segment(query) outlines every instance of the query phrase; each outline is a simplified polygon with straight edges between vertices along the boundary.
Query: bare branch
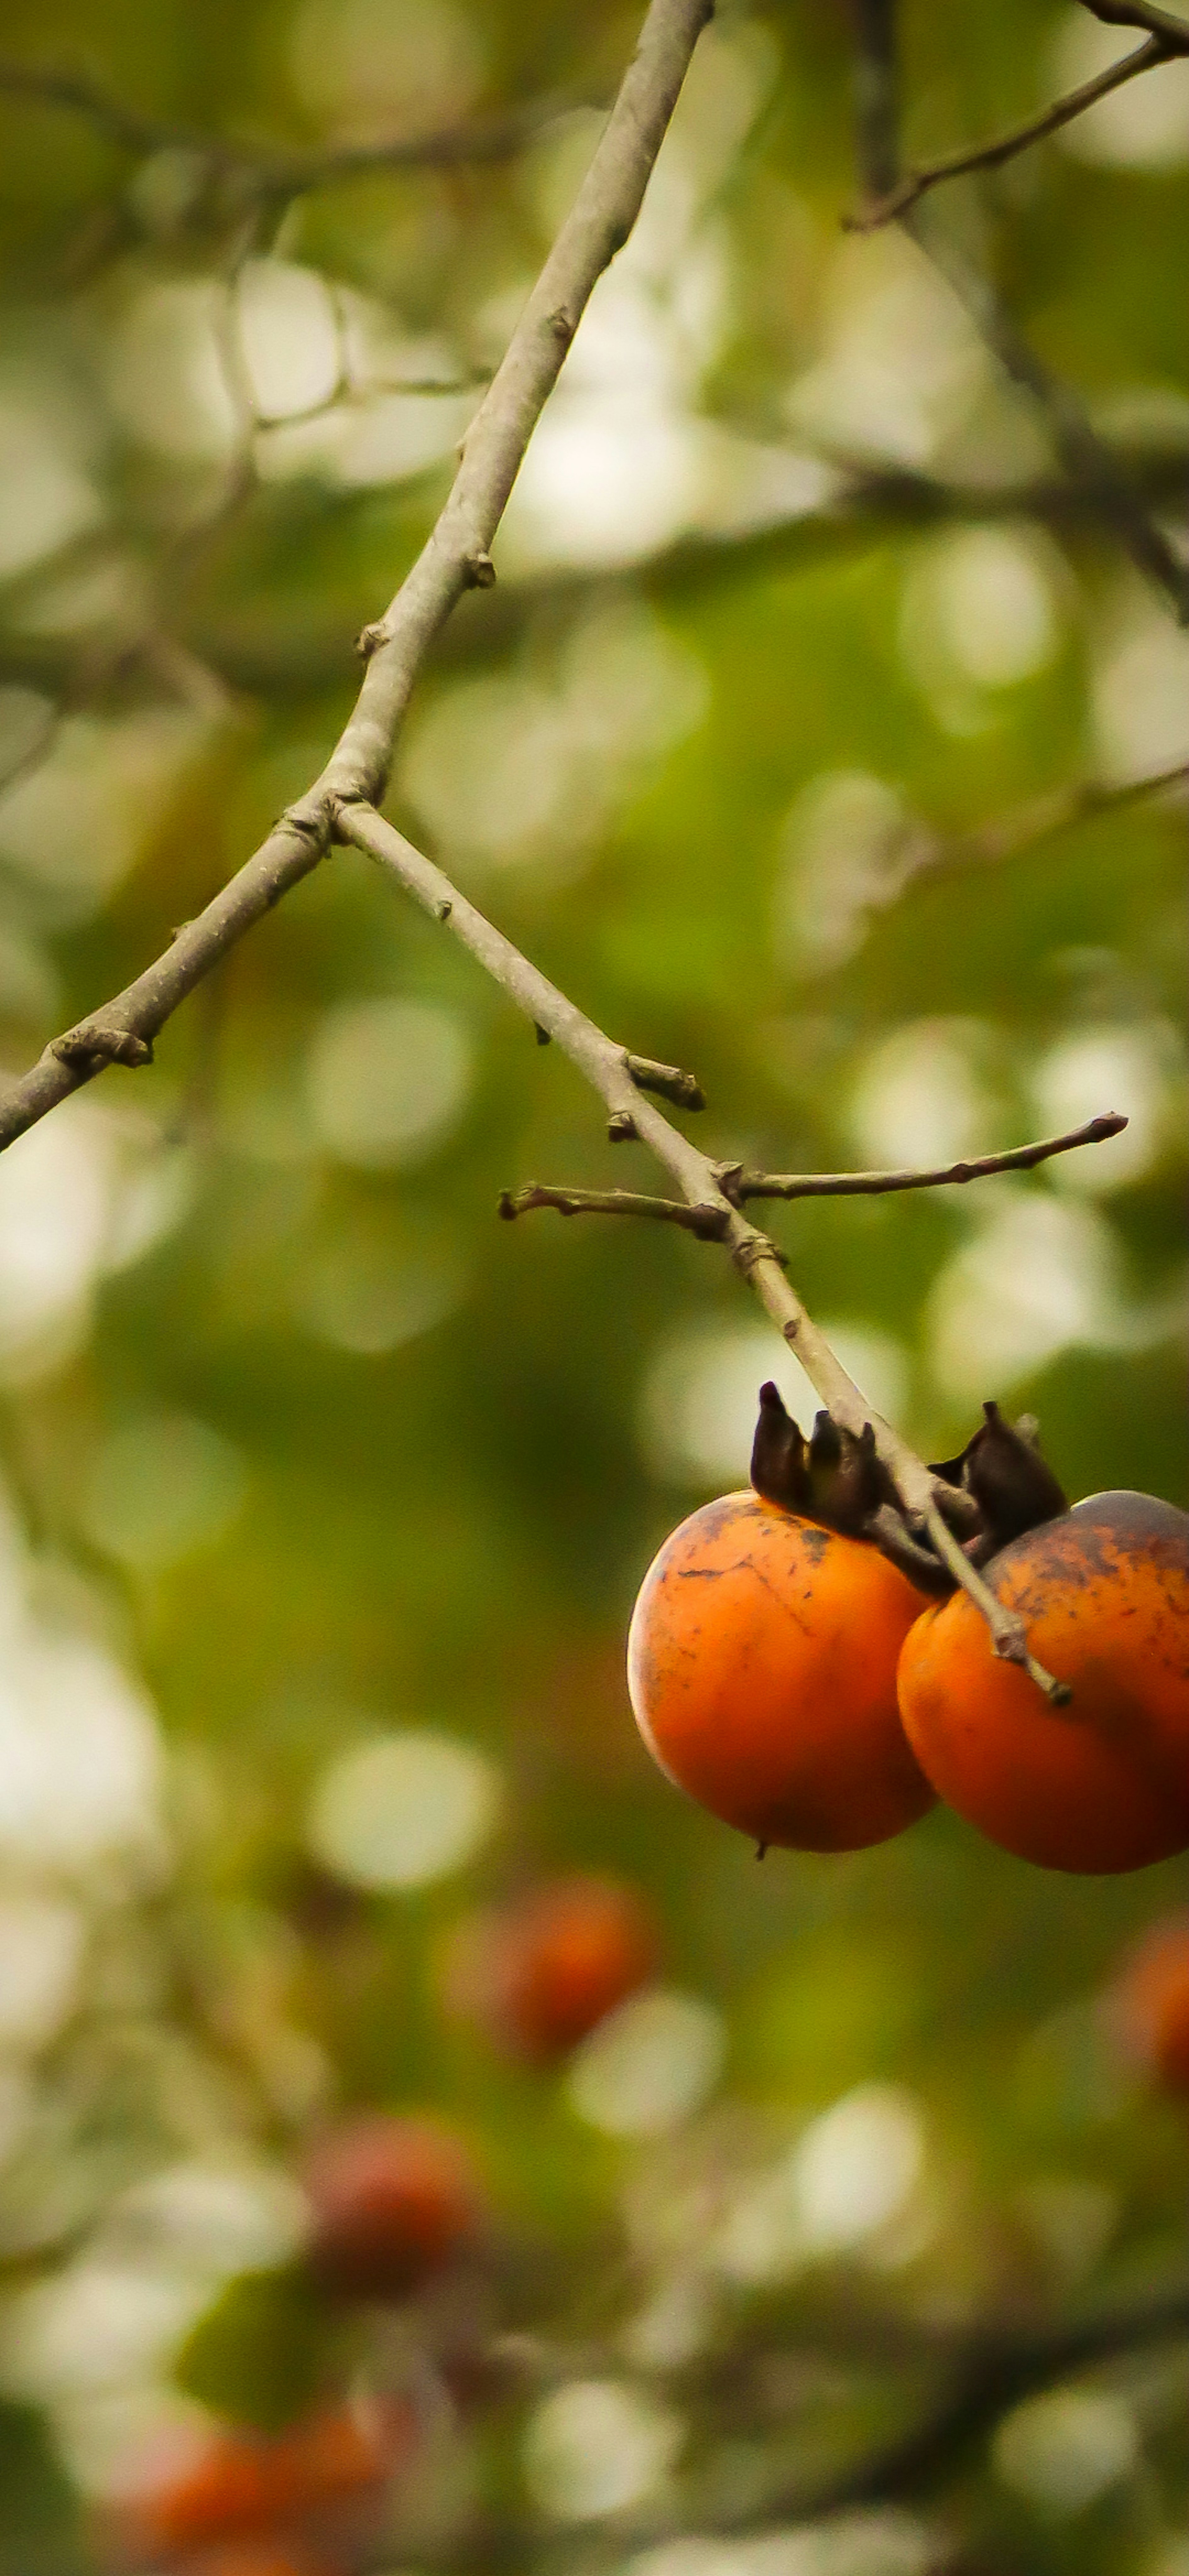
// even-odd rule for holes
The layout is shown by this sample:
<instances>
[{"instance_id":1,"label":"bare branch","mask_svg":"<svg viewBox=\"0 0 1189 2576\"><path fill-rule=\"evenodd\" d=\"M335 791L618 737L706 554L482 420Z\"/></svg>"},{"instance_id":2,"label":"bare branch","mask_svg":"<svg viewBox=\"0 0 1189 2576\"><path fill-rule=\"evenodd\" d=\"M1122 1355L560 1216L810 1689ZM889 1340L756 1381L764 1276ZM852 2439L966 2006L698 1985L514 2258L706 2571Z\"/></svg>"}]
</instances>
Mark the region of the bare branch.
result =
<instances>
[{"instance_id":1,"label":"bare branch","mask_svg":"<svg viewBox=\"0 0 1189 2576\"><path fill-rule=\"evenodd\" d=\"M579 104L602 104L553 94L475 124L300 151L258 148L175 121L142 115L85 75L5 58L0 61L0 91L79 115L120 148L137 155L178 150L192 155L214 175L237 181L244 197L289 198L375 170L433 168L497 162L514 156L540 131Z\"/></svg>"},{"instance_id":2,"label":"bare branch","mask_svg":"<svg viewBox=\"0 0 1189 2576\"><path fill-rule=\"evenodd\" d=\"M484 563L533 428L556 379L595 283L630 231L711 0L651 0L637 48L570 215L563 224L490 387L472 421L452 491L418 559L371 635L372 649L355 708L323 774L202 913L180 931L167 952L76 1030L65 1033L0 1103L0 1150L113 1059L127 1060L127 1042L139 1039L146 1052L171 1013L238 939L325 856L339 799L382 795L400 722L420 663L440 627ZM640 1097L624 1071L625 1110Z\"/></svg>"},{"instance_id":3,"label":"bare branch","mask_svg":"<svg viewBox=\"0 0 1189 2576\"><path fill-rule=\"evenodd\" d=\"M1147 0L1081 0L1081 5L1104 24L1135 27L1159 36L1172 54L1189 54L1189 22Z\"/></svg>"},{"instance_id":4,"label":"bare branch","mask_svg":"<svg viewBox=\"0 0 1189 2576\"><path fill-rule=\"evenodd\" d=\"M935 1168L804 1175L778 1175L743 1172L729 1190L735 1201L888 1194L893 1192L946 1185L958 1185L1003 1172L1031 1169L1054 1156L1106 1140L1120 1133L1129 1122L1123 1113L1105 1113L1071 1131L1024 1146Z\"/></svg>"},{"instance_id":5,"label":"bare branch","mask_svg":"<svg viewBox=\"0 0 1189 2576\"><path fill-rule=\"evenodd\" d=\"M513 1192L502 1192L498 1205L501 1218L511 1220L534 1209L551 1208L565 1217L586 1213L667 1221L705 1240L724 1240L729 1213L721 1201L700 1206L642 1194L615 1190L598 1192L530 1183Z\"/></svg>"},{"instance_id":6,"label":"bare branch","mask_svg":"<svg viewBox=\"0 0 1189 2576\"><path fill-rule=\"evenodd\" d=\"M1090 781L1048 792L971 831L925 843L895 880L895 897L920 884L1014 858L1046 844L1082 822L1119 811L1189 783L1189 760L1153 774L1113 786Z\"/></svg>"},{"instance_id":7,"label":"bare branch","mask_svg":"<svg viewBox=\"0 0 1189 2576\"><path fill-rule=\"evenodd\" d=\"M846 219L848 230L871 231L907 213L925 194L944 181L982 169L996 169L1074 120L1100 99L1134 77L1171 59L1175 49L1161 36L1152 36L1143 46L1060 99L1030 121L985 144L954 153L909 171L895 188Z\"/></svg>"},{"instance_id":8,"label":"bare branch","mask_svg":"<svg viewBox=\"0 0 1189 2576\"><path fill-rule=\"evenodd\" d=\"M702 1111L706 1105L705 1096L695 1076L689 1072L629 1053L625 1059L628 1072L637 1088L656 1094L689 1111Z\"/></svg>"},{"instance_id":9,"label":"bare branch","mask_svg":"<svg viewBox=\"0 0 1189 2576\"><path fill-rule=\"evenodd\" d=\"M944 1522L935 1497L939 1481L891 1425L872 1408L842 1365L785 1275L785 1260L772 1240L749 1223L730 1196L737 1168L716 1163L687 1139L633 1086L623 1051L538 971L453 885L440 869L365 802L350 800L337 809L336 828L341 837L367 852L470 952L522 1012L562 1048L605 1102L614 1125L620 1120L674 1178L696 1220L691 1231L708 1233L711 1215L720 1212L715 1238L727 1246L836 1423L859 1439L870 1424L876 1448L910 1524L927 1532L935 1551L988 1620L995 1652L1021 1664L1049 1700L1059 1703L1069 1694L1029 1653L1023 1622L1000 1603L972 1567ZM515 1216L524 1205L551 1205L573 1214L591 1206L593 1194L534 1189L531 1194L503 1199L500 1213ZM647 1199L631 1210L617 1193L606 1193L599 1212L639 1213L672 1221L669 1201Z\"/></svg>"},{"instance_id":10,"label":"bare branch","mask_svg":"<svg viewBox=\"0 0 1189 2576\"><path fill-rule=\"evenodd\" d=\"M1101 522L1110 528L1143 574L1167 597L1181 623L1189 623L1189 566L1182 562L1073 392L1051 374L1004 308L993 288L949 235L939 232L914 204L897 217L904 229L947 281L996 360L1038 407L1066 473L1083 488ZM894 192L899 176L897 148L898 102L895 0L853 0L858 42L856 69L856 127L861 179L866 196L877 203ZM1167 39L1170 30L1184 34L1177 21L1160 12L1161 26L1151 26L1146 15L1140 21L1150 33Z\"/></svg>"}]
</instances>

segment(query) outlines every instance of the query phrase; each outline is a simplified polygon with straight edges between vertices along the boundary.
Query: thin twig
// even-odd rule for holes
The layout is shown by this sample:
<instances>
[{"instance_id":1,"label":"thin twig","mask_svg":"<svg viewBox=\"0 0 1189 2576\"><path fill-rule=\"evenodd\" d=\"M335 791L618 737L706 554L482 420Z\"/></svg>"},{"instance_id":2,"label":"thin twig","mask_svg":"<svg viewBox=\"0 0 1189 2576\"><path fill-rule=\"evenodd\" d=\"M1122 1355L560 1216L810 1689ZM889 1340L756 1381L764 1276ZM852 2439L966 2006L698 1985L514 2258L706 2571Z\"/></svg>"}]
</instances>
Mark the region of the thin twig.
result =
<instances>
[{"instance_id":1,"label":"thin twig","mask_svg":"<svg viewBox=\"0 0 1189 2576\"><path fill-rule=\"evenodd\" d=\"M736 1208L751 1200L876 1195L969 1182L1003 1172L1030 1169L1056 1155L1107 1140L1121 1132L1129 1122L1123 1113L1106 1113L1078 1128L1036 1143L935 1168L794 1175L767 1174L720 1163L713 1167L725 1198ZM722 1237L722 1204L697 1209L679 1202L622 1191L594 1191L534 1183L500 1196L500 1215L509 1219L535 1208L551 1208L566 1216L584 1213L666 1220L712 1239Z\"/></svg>"},{"instance_id":2,"label":"thin twig","mask_svg":"<svg viewBox=\"0 0 1189 2576\"><path fill-rule=\"evenodd\" d=\"M729 1212L721 1201L700 1206L639 1193L613 1190L598 1192L529 1182L513 1192L502 1191L498 1204L500 1217L510 1221L534 1209L552 1209L566 1217L587 1213L667 1221L705 1240L724 1240Z\"/></svg>"},{"instance_id":3,"label":"thin twig","mask_svg":"<svg viewBox=\"0 0 1189 2576\"><path fill-rule=\"evenodd\" d=\"M169 949L119 994L53 1043L0 1103L0 1150L110 1062L148 1062L156 1036L177 1006L248 930L325 856L338 799L382 795L403 711L426 650L466 588L490 571L490 546L538 416L555 381L594 285L631 230L711 0L651 0L638 44L570 215L563 223L490 387L471 423L451 493L421 553L383 616L369 632L370 657L353 713L321 776L201 914L179 932ZM624 1073L623 1084L633 1103L640 1098Z\"/></svg>"},{"instance_id":4,"label":"thin twig","mask_svg":"<svg viewBox=\"0 0 1189 2576\"><path fill-rule=\"evenodd\" d=\"M705 1095L695 1075L681 1069L630 1053L625 1058L628 1072L637 1088L668 1099L676 1106L692 1111L701 1111L706 1107Z\"/></svg>"},{"instance_id":5,"label":"thin twig","mask_svg":"<svg viewBox=\"0 0 1189 2576\"><path fill-rule=\"evenodd\" d=\"M846 219L847 229L862 232L873 230L903 215L934 187L952 178L999 167L1068 124L1130 79L1171 59L1175 50L1164 37L1153 35L1144 45L1058 100L1033 119L984 144L959 151L909 170L897 186L880 199L870 202Z\"/></svg>"},{"instance_id":6,"label":"thin twig","mask_svg":"<svg viewBox=\"0 0 1189 2576\"><path fill-rule=\"evenodd\" d=\"M677 1182L701 1229L712 1209L722 1209L720 1235L741 1274L748 1280L837 1424L861 1438L870 1423L878 1453L910 1523L927 1530L937 1553L988 1621L995 1652L1021 1664L1049 1700L1061 1702L1069 1692L1030 1656L1021 1619L998 1603L944 1523L935 1501L938 1479L889 1423L874 1410L845 1369L785 1275L785 1260L771 1238L750 1224L728 1194L734 1171L699 1150L636 1090L626 1069L625 1053L542 974L434 865L367 803L348 800L338 810L335 827L341 837L368 853L470 952L523 1013L561 1047L602 1097L612 1118L648 1148ZM647 1203L648 1214L669 1213L664 1201Z\"/></svg>"},{"instance_id":7,"label":"thin twig","mask_svg":"<svg viewBox=\"0 0 1189 2576\"><path fill-rule=\"evenodd\" d=\"M1102 523L1110 527L1137 566L1171 603L1180 623L1189 623L1189 573L1105 442L1100 438L1078 397L1049 371L1004 308L994 290L949 234L939 231L915 204L897 217L902 227L946 280L995 359L1033 401L1045 421L1064 470L1084 489ZM895 0L853 0L857 34L856 87L856 134L862 192L877 203L894 192L900 177L897 143L898 103ZM1178 25L1160 12L1161 26L1140 20L1150 34L1165 37Z\"/></svg>"},{"instance_id":8,"label":"thin twig","mask_svg":"<svg viewBox=\"0 0 1189 2576\"><path fill-rule=\"evenodd\" d=\"M1134 27L1162 37L1171 53L1189 54L1189 21L1144 0L1081 0L1081 5L1104 24Z\"/></svg>"},{"instance_id":9,"label":"thin twig","mask_svg":"<svg viewBox=\"0 0 1189 2576\"><path fill-rule=\"evenodd\" d=\"M256 148L181 122L141 114L85 75L5 57L0 62L0 90L81 116L122 149L141 156L169 150L189 153L216 175L238 179L245 194L289 198L375 170L433 168L496 162L514 156L545 127L580 104L606 105L554 93L476 124L303 150Z\"/></svg>"},{"instance_id":10,"label":"thin twig","mask_svg":"<svg viewBox=\"0 0 1189 2576\"><path fill-rule=\"evenodd\" d=\"M964 1553L933 1499L924 1506L923 1520L935 1552L984 1617L991 1634L995 1655L1021 1667L1053 1706L1067 1705L1071 1698L1070 1687L1049 1673L1029 1652L1026 1627L1021 1615L1002 1604Z\"/></svg>"},{"instance_id":11,"label":"thin twig","mask_svg":"<svg viewBox=\"0 0 1189 2576\"><path fill-rule=\"evenodd\" d=\"M962 1159L944 1167L804 1175L778 1175L744 1171L730 1188L736 1202L763 1199L795 1200L800 1198L883 1194L914 1189L963 1184L999 1173L1030 1169L1057 1155L1106 1140L1120 1133L1129 1122L1123 1113L1105 1113L1071 1131L1024 1146L980 1157Z\"/></svg>"},{"instance_id":12,"label":"thin twig","mask_svg":"<svg viewBox=\"0 0 1189 2576\"><path fill-rule=\"evenodd\" d=\"M932 882L974 868L995 865L1041 847L1085 821L1119 811L1189 783L1189 760L1138 779L1110 785L1089 781L1051 791L969 831L924 843L894 880L896 897L924 882Z\"/></svg>"}]
</instances>

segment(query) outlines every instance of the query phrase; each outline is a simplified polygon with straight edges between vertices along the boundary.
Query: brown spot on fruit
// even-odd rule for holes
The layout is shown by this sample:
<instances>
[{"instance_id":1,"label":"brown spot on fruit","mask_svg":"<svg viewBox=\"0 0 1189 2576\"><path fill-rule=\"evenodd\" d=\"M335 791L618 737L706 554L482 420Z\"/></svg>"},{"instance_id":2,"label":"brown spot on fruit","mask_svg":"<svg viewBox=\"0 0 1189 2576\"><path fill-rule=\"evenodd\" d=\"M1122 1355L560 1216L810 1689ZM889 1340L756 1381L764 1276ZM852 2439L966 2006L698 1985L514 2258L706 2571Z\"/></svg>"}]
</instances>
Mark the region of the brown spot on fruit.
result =
<instances>
[{"instance_id":1,"label":"brown spot on fruit","mask_svg":"<svg viewBox=\"0 0 1189 2576\"><path fill-rule=\"evenodd\" d=\"M750 1492L725 1496L691 1515L666 1541L645 1578L633 1613L628 1643L628 1686L643 1739L670 1780L756 1843L825 1851L851 1850L885 1839L920 1817L935 1801L905 1739L897 1708L894 1670L901 1645L924 1598L875 1547L814 1524Z\"/></svg>"},{"instance_id":2,"label":"brown spot on fruit","mask_svg":"<svg viewBox=\"0 0 1189 2576\"><path fill-rule=\"evenodd\" d=\"M904 1723L919 1760L941 1796L994 1841L1041 1866L1094 1874L1131 1870L1189 1847L1189 1516L1150 1496L1121 1492L1099 1495L1011 1542L985 1569L991 1588L1025 1620L1031 1652L1073 1691L1068 1707L1051 1708L1018 1667L993 1657L986 1623L964 1592L926 1613L909 1634L900 1658L899 1691Z\"/></svg>"}]
</instances>

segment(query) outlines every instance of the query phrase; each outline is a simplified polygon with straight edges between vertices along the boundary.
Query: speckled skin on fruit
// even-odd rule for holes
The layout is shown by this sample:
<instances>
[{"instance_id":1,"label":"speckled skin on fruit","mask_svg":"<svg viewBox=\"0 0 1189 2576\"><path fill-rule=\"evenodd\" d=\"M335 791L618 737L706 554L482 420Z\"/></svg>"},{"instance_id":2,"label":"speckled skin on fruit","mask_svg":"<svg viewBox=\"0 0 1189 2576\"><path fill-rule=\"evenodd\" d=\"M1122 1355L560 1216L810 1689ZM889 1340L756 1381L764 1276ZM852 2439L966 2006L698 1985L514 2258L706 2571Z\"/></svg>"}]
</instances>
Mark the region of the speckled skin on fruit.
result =
<instances>
[{"instance_id":1,"label":"speckled skin on fruit","mask_svg":"<svg viewBox=\"0 0 1189 2576\"><path fill-rule=\"evenodd\" d=\"M1103 1492L1012 1542L986 1567L986 1579L1002 1601L1024 1617L1031 1651L1073 1694L1068 1706L1051 1707L1019 1668L994 1658L983 1618L963 1593L926 1612L910 1633L899 1661L900 1702L909 1739L940 1795L986 1835L1020 1857L1052 1868L1094 1874L1132 1870L1189 1847L1189 1515L1147 1495Z\"/></svg>"},{"instance_id":2,"label":"speckled skin on fruit","mask_svg":"<svg viewBox=\"0 0 1189 2576\"><path fill-rule=\"evenodd\" d=\"M662 1770L701 1804L760 1843L820 1851L853 1850L886 1839L925 1813L935 1799L906 1742L895 1699L895 1668L901 1643L923 1606L923 1597L874 1546L836 1533L747 1493L738 1491L694 1512L667 1540L647 1574L633 1613L628 1642L628 1686L640 1731Z\"/></svg>"}]
</instances>

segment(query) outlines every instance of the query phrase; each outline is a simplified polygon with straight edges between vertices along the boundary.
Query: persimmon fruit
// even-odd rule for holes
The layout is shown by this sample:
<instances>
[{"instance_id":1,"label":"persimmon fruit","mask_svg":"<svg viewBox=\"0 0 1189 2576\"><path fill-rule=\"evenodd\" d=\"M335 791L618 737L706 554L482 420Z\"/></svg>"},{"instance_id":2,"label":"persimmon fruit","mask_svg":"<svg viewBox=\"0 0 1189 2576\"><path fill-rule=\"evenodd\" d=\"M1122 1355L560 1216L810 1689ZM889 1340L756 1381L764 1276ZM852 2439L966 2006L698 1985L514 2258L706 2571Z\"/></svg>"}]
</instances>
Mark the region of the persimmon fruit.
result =
<instances>
[{"instance_id":1,"label":"persimmon fruit","mask_svg":"<svg viewBox=\"0 0 1189 2576\"><path fill-rule=\"evenodd\" d=\"M1130 2056L1167 2092L1189 2095L1189 1914L1157 1923L1124 1964L1113 1992L1114 2016L1122 2043Z\"/></svg>"},{"instance_id":2,"label":"persimmon fruit","mask_svg":"<svg viewBox=\"0 0 1189 2576\"><path fill-rule=\"evenodd\" d=\"M540 1884L506 1905L471 1917L458 1927L447 1958L444 1985L446 2006L460 2017L475 2022L495 2047L529 2064L547 2065L566 2055L611 2011L649 1980L657 1967L660 1944L652 1912L636 1889L610 1877L577 1874Z\"/></svg>"},{"instance_id":3,"label":"persimmon fruit","mask_svg":"<svg viewBox=\"0 0 1189 2576\"><path fill-rule=\"evenodd\" d=\"M302 2176L311 2212L310 2265L321 2285L334 2296L384 2301L408 2295L437 2273L480 2232L484 2196L466 2144L452 2127L427 2117L372 2114L349 2120L328 2131L312 2150Z\"/></svg>"},{"instance_id":4,"label":"persimmon fruit","mask_svg":"<svg viewBox=\"0 0 1189 2576\"><path fill-rule=\"evenodd\" d=\"M124 2558L155 2560L181 2554L243 2547L246 2569L258 2544L263 2568L284 2565L289 2542L303 2543L307 2524L320 2529L327 2517L380 2495L417 2436L413 2413L407 2401L392 2401L363 2408L328 2407L277 2436L234 2430L212 2432L182 2460L167 2458L134 2481L107 2519Z\"/></svg>"},{"instance_id":5,"label":"persimmon fruit","mask_svg":"<svg viewBox=\"0 0 1189 2576\"><path fill-rule=\"evenodd\" d=\"M1067 1706L1051 1706L1021 1668L994 1656L984 1617L964 1592L926 1610L904 1640L897 1683L905 1728L919 1762L941 1797L992 1840L1024 1859L1063 1871L1092 1874L1127 1871L1170 1856L1189 1845L1189 1515L1143 1493L1116 1491L1097 1495L1011 1541L988 1565L985 1578L1002 1603L1022 1614L1031 1651L1072 1694Z\"/></svg>"},{"instance_id":6,"label":"persimmon fruit","mask_svg":"<svg viewBox=\"0 0 1189 2576\"><path fill-rule=\"evenodd\" d=\"M841 1534L748 1492L735 1492L694 1512L667 1539L646 1575L633 1612L628 1641L628 1689L641 1734L663 1771L703 1806L762 1845L840 1852L880 1842L912 1823L934 1804L934 1793L907 1742L897 1707L895 1676L899 1651L926 1599L873 1544Z\"/></svg>"}]
</instances>

